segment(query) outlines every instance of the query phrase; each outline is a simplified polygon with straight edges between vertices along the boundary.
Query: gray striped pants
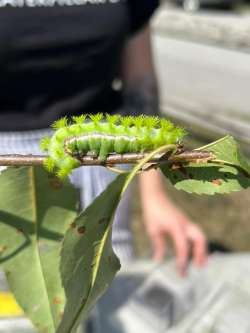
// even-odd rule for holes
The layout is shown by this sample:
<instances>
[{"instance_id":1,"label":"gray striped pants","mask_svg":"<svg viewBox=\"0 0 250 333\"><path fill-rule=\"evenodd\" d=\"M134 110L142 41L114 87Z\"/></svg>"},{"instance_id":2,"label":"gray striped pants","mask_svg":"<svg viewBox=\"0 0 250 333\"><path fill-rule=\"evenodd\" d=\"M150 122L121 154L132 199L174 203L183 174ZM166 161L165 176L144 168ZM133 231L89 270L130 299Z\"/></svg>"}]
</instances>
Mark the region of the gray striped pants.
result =
<instances>
[{"instance_id":1,"label":"gray striped pants","mask_svg":"<svg viewBox=\"0 0 250 333\"><path fill-rule=\"evenodd\" d=\"M71 181L76 187L80 189L82 207L86 207L93 201L95 197L99 195L116 176L116 174L103 167L89 167L81 167L75 170L74 171L71 176ZM112 239L114 250L120 259L122 264L126 264L133 259L133 253L132 238L129 225L129 190L128 190L121 201L116 212L113 229L113 234ZM41 154L39 147L39 143L41 138L47 135L51 135L53 130L47 129L42 130L37 130L21 132L0 132L0 154Z\"/></svg>"}]
</instances>

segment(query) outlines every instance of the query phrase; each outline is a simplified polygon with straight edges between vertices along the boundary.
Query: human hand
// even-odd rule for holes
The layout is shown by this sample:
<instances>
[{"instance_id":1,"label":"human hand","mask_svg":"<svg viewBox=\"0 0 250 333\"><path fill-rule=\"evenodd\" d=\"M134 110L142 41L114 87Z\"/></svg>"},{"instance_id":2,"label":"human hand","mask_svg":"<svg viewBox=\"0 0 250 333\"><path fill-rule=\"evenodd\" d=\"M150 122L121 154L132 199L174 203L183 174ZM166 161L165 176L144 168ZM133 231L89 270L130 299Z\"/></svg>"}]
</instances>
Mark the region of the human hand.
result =
<instances>
[{"instance_id":1,"label":"human hand","mask_svg":"<svg viewBox=\"0 0 250 333\"><path fill-rule=\"evenodd\" d=\"M194 262L197 266L202 266L206 263L207 257L207 248L206 239L201 229L196 224L192 223L186 215L172 203L168 199L165 193L155 193L147 200L142 200L142 206L143 214L147 232L151 241L153 249L153 255L155 260L160 261L164 258L166 247L166 235L170 236L173 241L176 255L176 266L180 275L185 276L187 272L187 268L188 264L190 251Z\"/></svg>"}]
</instances>

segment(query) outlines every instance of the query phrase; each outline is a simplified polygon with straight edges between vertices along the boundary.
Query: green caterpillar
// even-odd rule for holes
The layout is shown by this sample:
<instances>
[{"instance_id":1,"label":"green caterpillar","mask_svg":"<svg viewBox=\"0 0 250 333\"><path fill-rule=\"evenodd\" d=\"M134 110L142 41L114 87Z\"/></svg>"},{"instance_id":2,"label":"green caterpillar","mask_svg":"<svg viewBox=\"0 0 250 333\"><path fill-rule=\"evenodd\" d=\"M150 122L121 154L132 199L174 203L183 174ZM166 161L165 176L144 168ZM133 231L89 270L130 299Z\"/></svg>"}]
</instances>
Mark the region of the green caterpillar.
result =
<instances>
[{"instance_id":1,"label":"green caterpillar","mask_svg":"<svg viewBox=\"0 0 250 333\"><path fill-rule=\"evenodd\" d=\"M79 158L90 153L95 154L101 161L105 161L108 155L113 154L117 154L147 152L168 144L178 144L185 134L185 131L181 128L174 126L170 121L156 117L139 116L135 117L129 116L124 117L117 115L104 115L99 113L94 115L88 115L74 116L70 122L67 118L63 118L55 122L52 126L56 131L52 137L46 137L42 139L40 144L41 150L47 152L49 156L45 161L44 165L49 172L55 171L58 177L63 178L70 174L72 170L80 165Z\"/></svg>"}]
</instances>

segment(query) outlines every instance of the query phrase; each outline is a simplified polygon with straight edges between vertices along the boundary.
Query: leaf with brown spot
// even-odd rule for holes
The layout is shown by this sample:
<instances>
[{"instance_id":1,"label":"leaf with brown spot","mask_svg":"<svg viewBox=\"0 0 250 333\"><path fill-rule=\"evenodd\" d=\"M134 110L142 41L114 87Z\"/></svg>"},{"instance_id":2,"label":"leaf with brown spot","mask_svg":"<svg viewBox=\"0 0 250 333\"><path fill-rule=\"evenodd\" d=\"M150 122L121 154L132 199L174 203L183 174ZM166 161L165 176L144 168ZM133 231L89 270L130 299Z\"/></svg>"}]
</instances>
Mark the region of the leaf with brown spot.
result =
<instances>
[{"instance_id":1,"label":"leaf with brown spot","mask_svg":"<svg viewBox=\"0 0 250 333\"><path fill-rule=\"evenodd\" d=\"M103 218L98 221L98 225L99 223L100 225L107 222L107 221L111 219L109 218L105 217Z\"/></svg>"},{"instance_id":2,"label":"leaf with brown spot","mask_svg":"<svg viewBox=\"0 0 250 333\"><path fill-rule=\"evenodd\" d=\"M62 278L63 284L66 290L67 302L63 318L59 327L57 333L73 333L82 319L86 318L89 311L99 297L107 288L119 267L119 262L112 249L111 242L111 228L112 218L119 201L120 195L126 179L127 175L123 174L106 189L76 220L77 228L84 231L86 227L88 231L88 237L80 237L77 233L70 230L66 234L63 246L61 264Z\"/></svg>"},{"instance_id":3,"label":"leaf with brown spot","mask_svg":"<svg viewBox=\"0 0 250 333\"><path fill-rule=\"evenodd\" d=\"M1 254L7 250L7 246L5 245L1 246L0 247L0 254Z\"/></svg>"},{"instance_id":4,"label":"leaf with brown spot","mask_svg":"<svg viewBox=\"0 0 250 333\"><path fill-rule=\"evenodd\" d=\"M180 169L172 170L167 164L160 166L163 173L175 187L176 189L191 193L213 195L217 193L219 194L223 194L242 190L250 187L250 179L243 174L238 168L230 166L224 165L218 165L214 163L202 164L204 165L198 164L185 165L186 173L183 173ZM189 176L187 178L186 172Z\"/></svg>"},{"instance_id":5,"label":"leaf with brown spot","mask_svg":"<svg viewBox=\"0 0 250 333\"><path fill-rule=\"evenodd\" d=\"M23 168L9 168L0 175L0 244L8 244L8 248L1 253L0 260L8 281L10 288L26 316L30 318L38 332L54 333L60 320L59 314L64 307L65 297L61 282L59 267L61 240L65 231L76 216L75 204L78 196L77 192L68 181L57 183L55 192L51 187L51 179L43 169L38 167L25 167ZM53 296L57 294L57 300Z\"/></svg>"},{"instance_id":6,"label":"leaf with brown spot","mask_svg":"<svg viewBox=\"0 0 250 333\"><path fill-rule=\"evenodd\" d=\"M71 228L74 229L76 228L76 223L74 222L73 221L70 225Z\"/></svg>"},{"instance_id":7,"label":"leaf with brown spot","mask_svg":"<svg viewBox=\"0 0 250 333\"><path fill-rule=\"evenodd\" d=\"M53 189L58 190L62 189L63 185L62 181L59 179L55 177L56 178L51 179L49 182L50 185Z\"/></svg>"},{"instance_id":8,"label":"leaf with brown spot","mask_svg":"<svg viewBox=\"0 0 250 333\"><path fill-rule=\"evenodd\" d=\"M16 229L17 233L22 234L24 233L23 229L19 228Z\"/></svg>"},{"instance_id":9,"label":"leaf with brown spot","mask_svg":"<svg viewBox=\"0 0 250 333\"><path fill-rule=\"evenodd\" d=\"M58 297L54 297L53 299L53 303L56 304L61 304L62 302L62 300Z\"/></svg>"},{"instance_id":10,"label":"leaf with brown spot","mask_svg":"<svg viewBox=\"0 0 250 333\"><path fill-rule=\"evenodd\" d=\"M163 173L178 190L182 190L191 193L213 195L217 193L219 194L223 194L242 190L250 187L250 165L248 161L241 153L237 143L231 136L227 136L200 148L195 149L196 152L205 152L210 151L213 155L213 160L209 161L198 161L202 163L183 163L181 168L180 163L171 167L167 164L161 164L160 167Z\"/></svg>"},{"instance_id":11,"label":"leaf with brown spot","mask_svg":"<svg viewBox=\"0 0 250 333\"><path fill-rule=\"evenodd\" d=\"M149 154L133 168L131 172L120 175L93 201L91 205L82 212L76 220L77 226L85 226L87 229L88 237L81 237L75 232L69 229L66 234L63 245L61 257L61 269L62 281L66 291L67 301L63 318L61 323L56 333L75 333L80 322L86 318L90 310L94 306L98 299L107 289L120 267L119 261L112 248L112 223L114 214L122 195L130 183L142 168L147 163L156 155L175 150L176 145L167 145L157 149Z\"/></svg>"},{"instance_id":12,"label":"leaf with brown spot","mask_svg":"<svg viewBox=\"0 0 250 333\"><path fill-rule=\"evenodd\" d=\"M85 226L81 226L77 228L77 232L82 235L83 234L86 232L86 227Z\"/></svg>"},{"instance_id":13,"label":"leaf with brown spot","mask_svg":"<svg viewBox=\"0 0 250 333\"><path fill-rule=\"evenodd\" d=\"M212 180L212 182L213 184L218 186L222 185L222 180L218 179L216 179Z\"/></svg>"}]
</instances>

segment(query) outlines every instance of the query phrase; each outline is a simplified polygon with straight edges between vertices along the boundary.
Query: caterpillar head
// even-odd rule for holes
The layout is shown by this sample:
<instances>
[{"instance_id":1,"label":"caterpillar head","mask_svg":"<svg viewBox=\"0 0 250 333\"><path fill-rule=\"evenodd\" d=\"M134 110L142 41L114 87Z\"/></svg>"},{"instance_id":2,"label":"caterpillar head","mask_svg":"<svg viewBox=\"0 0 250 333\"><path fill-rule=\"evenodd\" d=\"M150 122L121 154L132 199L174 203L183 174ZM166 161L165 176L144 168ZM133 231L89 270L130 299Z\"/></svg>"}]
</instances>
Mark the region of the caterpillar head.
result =
<instances>
[{"instance_id":1,"label":"caterpillar head","mask_svg":"<svg viewBox=\"0 0 250 333\"><path fill-rule=\"evenodd\" d=\"M61 179L62 179L66 177L71 173L74 168L77 168L80 164L81 163L77 160L69 156L67 156L61 163L61 164L59 168L56 173L57 177Z\"/></svg>"}]
</instances>

